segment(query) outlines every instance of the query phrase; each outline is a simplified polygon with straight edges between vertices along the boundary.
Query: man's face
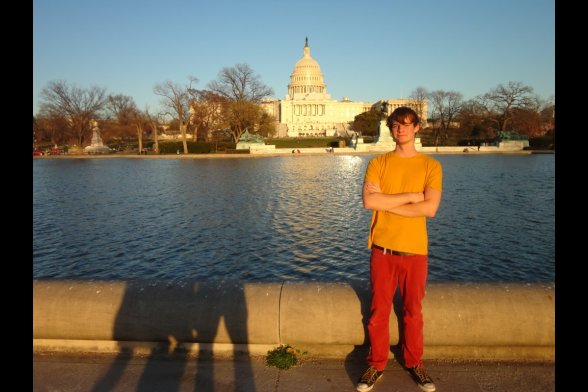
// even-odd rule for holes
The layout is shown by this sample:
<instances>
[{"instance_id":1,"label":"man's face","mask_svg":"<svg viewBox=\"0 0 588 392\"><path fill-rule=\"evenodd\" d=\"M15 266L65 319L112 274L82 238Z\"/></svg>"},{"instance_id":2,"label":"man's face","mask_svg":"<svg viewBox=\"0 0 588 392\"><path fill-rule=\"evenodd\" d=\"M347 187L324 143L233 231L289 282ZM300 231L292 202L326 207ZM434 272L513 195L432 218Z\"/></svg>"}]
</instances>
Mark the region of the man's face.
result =
<instances>
[{"instance_id":1,"label":"man's face","mask_svg":"<svg viewBox=\"0 0 588 392\"><path fill-rule=\"evenodd\" d=\"M402 122L394 121L392 124L391 133L394 140L397 144L405 144L413 142L416 134L419 130L419 125L415 125L407 119Z\"/></svg>"}]
</instances>

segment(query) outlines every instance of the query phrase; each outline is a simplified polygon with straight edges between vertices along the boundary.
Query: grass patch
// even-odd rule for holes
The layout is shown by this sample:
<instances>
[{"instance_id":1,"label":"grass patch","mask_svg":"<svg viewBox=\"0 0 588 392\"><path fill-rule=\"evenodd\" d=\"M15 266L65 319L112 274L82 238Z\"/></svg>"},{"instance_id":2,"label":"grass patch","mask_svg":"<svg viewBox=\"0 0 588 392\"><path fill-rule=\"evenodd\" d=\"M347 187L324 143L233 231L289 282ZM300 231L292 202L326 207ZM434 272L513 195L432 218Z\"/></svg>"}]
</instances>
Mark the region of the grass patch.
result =
<instances>
[{"instance_id":1,"label":"grass patch","mask_svg":"<svg viewBox=\"0 0 588 392\"><path fill-rule=\"evenodd\" d=\"M307 354L306 352L300 352L300 350L294 348L289 345L284 344L272 350L269 350L267 354L266 363L268 366L272 366L282 370L286 370L293 366L299 364L301 356Z\"/></svg>"}]
</instances>

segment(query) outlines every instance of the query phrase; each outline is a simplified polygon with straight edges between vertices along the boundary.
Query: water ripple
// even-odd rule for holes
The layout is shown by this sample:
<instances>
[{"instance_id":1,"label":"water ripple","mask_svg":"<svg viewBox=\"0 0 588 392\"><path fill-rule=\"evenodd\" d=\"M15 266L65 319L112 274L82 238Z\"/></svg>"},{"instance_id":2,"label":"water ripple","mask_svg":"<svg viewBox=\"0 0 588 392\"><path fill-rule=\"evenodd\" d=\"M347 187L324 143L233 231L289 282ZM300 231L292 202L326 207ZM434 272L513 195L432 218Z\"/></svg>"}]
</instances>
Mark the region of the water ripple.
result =
<instances>
[{"instance_id":1,"label":"water ripple","mask_svg":"<svg viewBox=\"0 0 588 392\"><path fill-rule=\"evenodd\" d=\"M33 160L33 277L38 278L124 279L187 279L226 278L256 281L303 280L344 281L369 277L369 251L366 247L371 213L362 208L361 191L364 171L371 156L289 156L248 159L149 160L119 159ZM443 199L436 218L429 221L429 280L436 281L554 281L554 241L554 157L550 155L512 156L437 156L444 168L444 186Z\"/></svg>"}]
</instances>

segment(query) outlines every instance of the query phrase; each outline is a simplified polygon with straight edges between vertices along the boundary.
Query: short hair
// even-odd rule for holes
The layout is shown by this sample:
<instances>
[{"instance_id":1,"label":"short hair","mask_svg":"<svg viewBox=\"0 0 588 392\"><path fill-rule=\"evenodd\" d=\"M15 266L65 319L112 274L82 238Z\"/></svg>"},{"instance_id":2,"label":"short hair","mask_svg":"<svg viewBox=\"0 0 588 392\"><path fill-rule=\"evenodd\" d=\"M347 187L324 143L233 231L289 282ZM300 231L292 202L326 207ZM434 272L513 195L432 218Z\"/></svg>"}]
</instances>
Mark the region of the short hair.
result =
<instances>
[{"instance_id":1,"label":"short hair","mask_svg":"<svg viewBox=\"0 0 588 392\"><path fill-rule=\"evenodd\" d=\"M412 109L406 106L402 106L395 109L388 117L386 123L391 130L393 122L405 123L407 119L416 126L420 123L420 119L417 113Z\"/></svg>"}]
</instances>

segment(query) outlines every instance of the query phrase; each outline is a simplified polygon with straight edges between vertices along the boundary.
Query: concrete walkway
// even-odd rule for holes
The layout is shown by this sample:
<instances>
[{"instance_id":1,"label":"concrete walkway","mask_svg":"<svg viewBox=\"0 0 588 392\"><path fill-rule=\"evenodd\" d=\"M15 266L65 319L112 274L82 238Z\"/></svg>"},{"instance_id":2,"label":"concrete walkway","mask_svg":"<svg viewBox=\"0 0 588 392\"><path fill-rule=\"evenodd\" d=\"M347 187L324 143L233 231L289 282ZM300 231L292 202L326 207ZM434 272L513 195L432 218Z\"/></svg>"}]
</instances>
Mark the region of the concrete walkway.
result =
<instances>
[{"instance_id":1,"label":"concrete walkway","mask_svg":"<svg viewBox=\"0 0 588 392\"><path fill-rule=\"evenodd\" d=\"M165 391L230 392L235 391L250 392L355 391L355 383L364 369L365 363L361 358L331 359L305 358L301 364L288 370L281 370L266 366L264 357L216 358L203 356L196 358L188 358L159 356L148 358L140 358L125 356L86 354L33 354L33 391L66 391ZM554 364L550 362L496 362L427 360L425 364L429 374L434 380L438 391L449 392L513 392L523 391L544 392L555 391L555 373ZM397 362L391 359L383 376L376 385L373 392L420 392L419 388Z\"/></svg>"}]
</instances>

